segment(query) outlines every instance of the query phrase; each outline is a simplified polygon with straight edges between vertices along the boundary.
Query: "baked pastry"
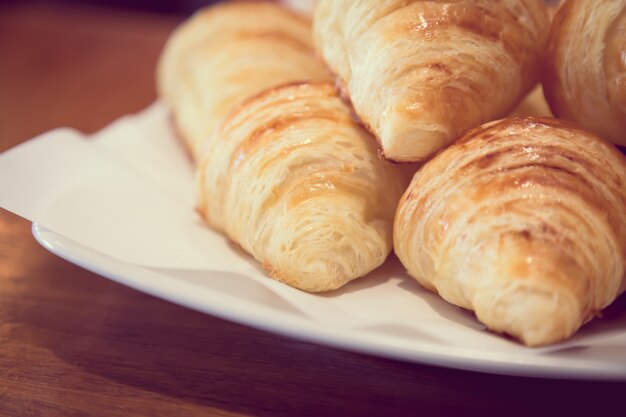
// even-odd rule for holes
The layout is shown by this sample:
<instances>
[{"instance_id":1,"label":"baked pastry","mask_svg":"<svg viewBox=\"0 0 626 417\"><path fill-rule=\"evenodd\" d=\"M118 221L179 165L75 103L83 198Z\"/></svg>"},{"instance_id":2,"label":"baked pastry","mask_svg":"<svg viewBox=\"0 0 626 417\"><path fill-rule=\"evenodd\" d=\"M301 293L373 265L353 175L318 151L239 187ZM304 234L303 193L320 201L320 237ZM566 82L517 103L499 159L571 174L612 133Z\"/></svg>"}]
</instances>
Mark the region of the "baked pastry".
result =
<instances>
[{"instance_id":1,"label":"baked pastry","mask_svg":"<svg viewBox=\"0 0 626 417\"><path fill-rule=\"evenodd\" d=\"M333 83L296 83L265 91L239 105L213 133L198 165L198 211L211 226L224 232L258 260L273 278L303 290L315 292L335 289L356 278L365 275L383 263L392 248L392 226L396 205L407 183L401 172L378 156L376 142L361 125L354 121L350 110L337 95Z\"/></svg>"},{"instance_id":2,"label":"baked pastry","mask_svg":"<svg viewBox=\"0 0 626 417\"><path fill-rule=\"evenodd\" d=\"M298 80L314 80L329 79L329 75L323 64L314 55L309 22L304 18L277 5L264 2L231 2L203 9L179 27L169 39L159 60L157 71L157 85L160 99L169 107L179 133L195 160L202 145L215 127L235 103L248 96L275 85Z\"/></svg>"},{"instance_id":3,"label":"baked pastry","mask_svg":"<svg viewBox=\"0 0 626 417\"><path fill-rule=\"evenodd\" d=\"M425 287L438 293L450 303L475 311L477 318L494 331L509 334L532 346L543 345L564 340L611 303L626 287L626 158L602 139L567 122L549 118L513 118L487 124L471 132L427 163L415 176L399 204L394 227L395 251L410 274Z\"/></svg>"},{"instance_id":4,"label":"baked pastry","mask_svg":"<svg viewBox=\"0 0 626 417\"><path fill-rule=\"evenodd\" d=\"M415 161L424 160L471 128L509 113L537 82L540 59L548 29L549 22L544 0L460 0L454 1L398 0L373 1L361 0L321 0L315 10L313 26L314 43L325 61L336 74L341 88L351 100L357 114L380 141L386 158L398 161Z\"/></svg>"},{"instance_id":5,"label":"baked pastry","mask_svg":"<svg viewBox=\"0 0 626 417\"><path fill-rule=\"evenodd\" d=\"M570 0L563 3L556 15L550 31L543 82L546 97L554 114L561 118L573 121L594 132L617 145L626 146L626 0Z\"/></svg>"}]
</instances>

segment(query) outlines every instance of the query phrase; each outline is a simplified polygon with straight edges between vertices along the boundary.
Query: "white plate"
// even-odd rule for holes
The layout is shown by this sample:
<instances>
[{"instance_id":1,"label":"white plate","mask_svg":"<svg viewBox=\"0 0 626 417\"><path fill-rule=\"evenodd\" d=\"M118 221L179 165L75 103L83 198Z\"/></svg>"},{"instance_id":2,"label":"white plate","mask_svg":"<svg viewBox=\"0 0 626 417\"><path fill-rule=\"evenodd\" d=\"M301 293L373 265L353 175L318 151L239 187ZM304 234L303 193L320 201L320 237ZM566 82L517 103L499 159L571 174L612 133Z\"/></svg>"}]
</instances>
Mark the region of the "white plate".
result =
<instances>
[{"instance_id":1,"label":"white plate","mask_svg":"<svg viewBox=\"0 0 626 417\"><path fill-rule=\"evenodd\" d=\"M502 374L581 379L626 379L626 299L622 298L617 308L586 326L567 342L545 348L531 349L489 332L469 313L451 305L419 286L393 256L379 269L331 294L315 295L299 291L268 278L252 258L234 247L222 236L208 229L194 212L193 168L173 135L165 109L157 103L141 113L125 117L90 137L69 129L56 129L0 155L0 206L32 221L34 235L42 245L61 257L120 283L190 308L254 327L313 342L396 359L470 370Z\"/></svg>"},{"instance_id":2,"label":"white plate","mask_svg":"<svg viewBox=\"0 0 626 417\"><path fill-rule=\"evenodd\" d=\"M460 369L508 375L578 379L626 380L626 353L621 345L579 347L576 343L555 351L520 348L513 352L463 346L462 337L456 345L437 343L405 329L381 326L333 326L308 317L268 289L237 274L207 271L201 272L166 270L136 266L106 256L33 223L33 233L38 242L55 254L77 265L127 286L192 309L253 327L311 342L384 357ZM617 319L624 322L624 313Z\"/></svg>"}]
</instances>

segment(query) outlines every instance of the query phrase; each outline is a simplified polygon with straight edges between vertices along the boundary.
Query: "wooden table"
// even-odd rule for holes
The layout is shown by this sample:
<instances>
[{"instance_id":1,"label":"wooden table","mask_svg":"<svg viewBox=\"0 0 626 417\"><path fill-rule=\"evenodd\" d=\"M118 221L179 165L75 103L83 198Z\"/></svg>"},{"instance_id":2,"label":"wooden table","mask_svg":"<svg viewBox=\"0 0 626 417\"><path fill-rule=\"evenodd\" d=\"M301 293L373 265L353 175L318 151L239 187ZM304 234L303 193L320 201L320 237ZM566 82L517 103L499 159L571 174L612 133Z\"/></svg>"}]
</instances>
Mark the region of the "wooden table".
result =
<instances>
[{"instance_id":1,"label":"wooden table","mask_svg":"<svg viewBox=\"0 0 626 417\"><path fill-rule=\"evenodd\" d=\"M337 350L266 333L182 308L111 282L51 255L34 241L28 222L4 210L0 211L0 416L170 416L229 415L296 416L477 415L556 415L623 411L625 384L547 380L488 375L394 361ZM92 133L119 116L142 109L154 99L153 68L164 39L181 18L62 6L44 6L23 2L16 6L0 6L0 152L51 128L67 125Z\"/></svg>"}]
</instances>

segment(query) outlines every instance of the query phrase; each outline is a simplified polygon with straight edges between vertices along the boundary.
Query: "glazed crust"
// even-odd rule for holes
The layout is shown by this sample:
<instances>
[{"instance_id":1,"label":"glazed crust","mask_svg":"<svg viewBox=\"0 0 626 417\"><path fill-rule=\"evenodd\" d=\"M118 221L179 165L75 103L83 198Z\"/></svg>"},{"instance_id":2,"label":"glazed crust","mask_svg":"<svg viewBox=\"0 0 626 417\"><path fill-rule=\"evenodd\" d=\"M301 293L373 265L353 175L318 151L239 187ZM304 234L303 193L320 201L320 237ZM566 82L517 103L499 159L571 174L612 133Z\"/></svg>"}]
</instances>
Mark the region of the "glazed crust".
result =
<instances>
[{"instance_id":1,"label":"glazed crust","mask_svg":"<svg viewBox=\"0 0 626 417\"><path fill-rule=\"evenodd\" d=\"M617 145L626 146L626 0L568 0L562 5L556 15L551 29L547 49L547 60L543 80L546 97L554 114L558 117L573 121L594 132Z\"/></svg>"},{"instance_id":2,"label":"glazed crust","mask_svg":"<svg viewBox=\"0 0 626 417\"><path fill-rule=\"evenodd\" d=\"M488 124L472 132L427 163L416 175L400 202L395 218L394 239L396 253L412 277L451 303L474 311L479 319L494 331L509 334L532 346L557 342L567 338L615 299L626 287L626 159L614 147L598 137L567 122L549 118L514 118Z\"/></svg>"},{"instance_id":3,"label":"glazed crust","mask_svg":"<svg viewBox=\"0 0 626 417\"><path fill-rule=\"evenodd\" d=\"M408 182L399 170L378 157L376 142L353 118L350 110L338 96L332 83L297 83L265 91L247 100L232 111L211 137L199 163L197 185L199 211L211 226L224 232L258 260L273 278L306 291L324 291L338 288L353 279L363 276L382 264L392 249L392 227L395 208Z\"/></svg>"},{"instance_id":4,"label":"glazed crust","mask_svg":"<svg viewBox=\"0 0 626 417\"><path fill-rule=\"evenodd\" d=\"M157 84L159 96L172 113L179 132L194 159L198 157L201 148L213 130L234 104L248 96L275 85L297 80L319 80L328 79L329 75L322 62L315 57L312 44L309 20L271 3L261 2L230 2L202 9L177 29L167 42L157 67Z\"/></svg>"},{"instance_id":5,"label":"glazed crust","mask_svg":"<svg viewBox=\"0 0 626 417\"><path fill-rule=\"evenodd\" d=\"M314 43L324 60L337 75L342 89L348 93L358 115L379 140L387 158L398 161L424 161L469 129L509 113L538 81L540 58L547 34L549 22L546 8L542 0L452 0L448 1L404 0L321 0L316 7L313 26Z\"/></svg>"}]
</instances>

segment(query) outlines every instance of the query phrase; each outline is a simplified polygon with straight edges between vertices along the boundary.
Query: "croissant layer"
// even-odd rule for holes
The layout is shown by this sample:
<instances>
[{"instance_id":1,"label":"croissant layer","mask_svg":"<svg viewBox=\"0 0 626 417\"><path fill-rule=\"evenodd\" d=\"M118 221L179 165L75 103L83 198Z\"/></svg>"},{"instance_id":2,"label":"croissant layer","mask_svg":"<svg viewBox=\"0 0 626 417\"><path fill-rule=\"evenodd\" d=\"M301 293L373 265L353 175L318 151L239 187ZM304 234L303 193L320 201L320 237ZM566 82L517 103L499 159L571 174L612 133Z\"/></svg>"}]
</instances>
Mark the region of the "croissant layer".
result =
<instances>
[{"instance_id":1,"label":"croissant layer","mask_svg":"<svg viewBox=\"0 0 626 417\"><path fill-rule=\"evenodd\" d=\"M351 111L337 95L331 83L297 83L265 91L246 101L231 113L210 139L199 164L198 187L199 210L210 225L223 232L254 256L275 279L308 291L323 291L338 288L351 280L369 273L385 260L392 248L392 227L395 208L406 183L402 172L378 157L376 142L369 133L353 120Z\"/></svg>"},{"instance_id":2,"label":"croissant layer","mask_svg":"<svg viewBox=\"0 0 626 417\"><path fill-rule=\"evenodd\" d=\"M244 98L276 85L297 80L319 80L328 79L329 75L322 62L315 58L311 38L309 21L272 3L243 1L222 4L202 9L177 29L167 42L157 68L157 84L160 98L169 107L179 132L194 159L197 159L204 143L232 106Z\"/></svg>"},{"instance_id":3,"label":"croissant layer","mask_svg":"<svg viewBox=\"0 0 626 417\"><path fill-rule=\"evenodd\" d=\"M396 252L410 274L426 287L437 292L447 301L475 312L478 318L494 331L510 334L533 346L557 342L567 338L612 302L626 288L626 159L616 149L596 136L566 122L548 118L514 118L488 124L469 133L457 143L443 151L418 171L400 202L395 218L394 241Z\"/></svg>"},{"instance_id":4,"label":"croissant layer","mask_svg":"<svg viewBox=\"0 0 626 417\"><path fill-rule=\"evenodd\" d=\"M544 91L553 113L559 117L576 122L618 145L626 146L626 0L569 0L562 5L556 15L551 29L546 53L547 61L543 79Z\"/></svg>"},{"instance_id":5,"label":"croissant layer","mask_svg":"<svg viewBox=\"0 0 626 417\"><path fill-rule=\"evenodd\" d=\"M404 0L321 0L316 8L313 27L315 45L324 59L337 76L341 88L350 98L357 114L380 141L386 158L399 161L424 161L469 129L509 113L538 80L540 58L547 34L549 22L546 8L542 0L462 0L448 1Z\"/></svg>"}]
</instances>

